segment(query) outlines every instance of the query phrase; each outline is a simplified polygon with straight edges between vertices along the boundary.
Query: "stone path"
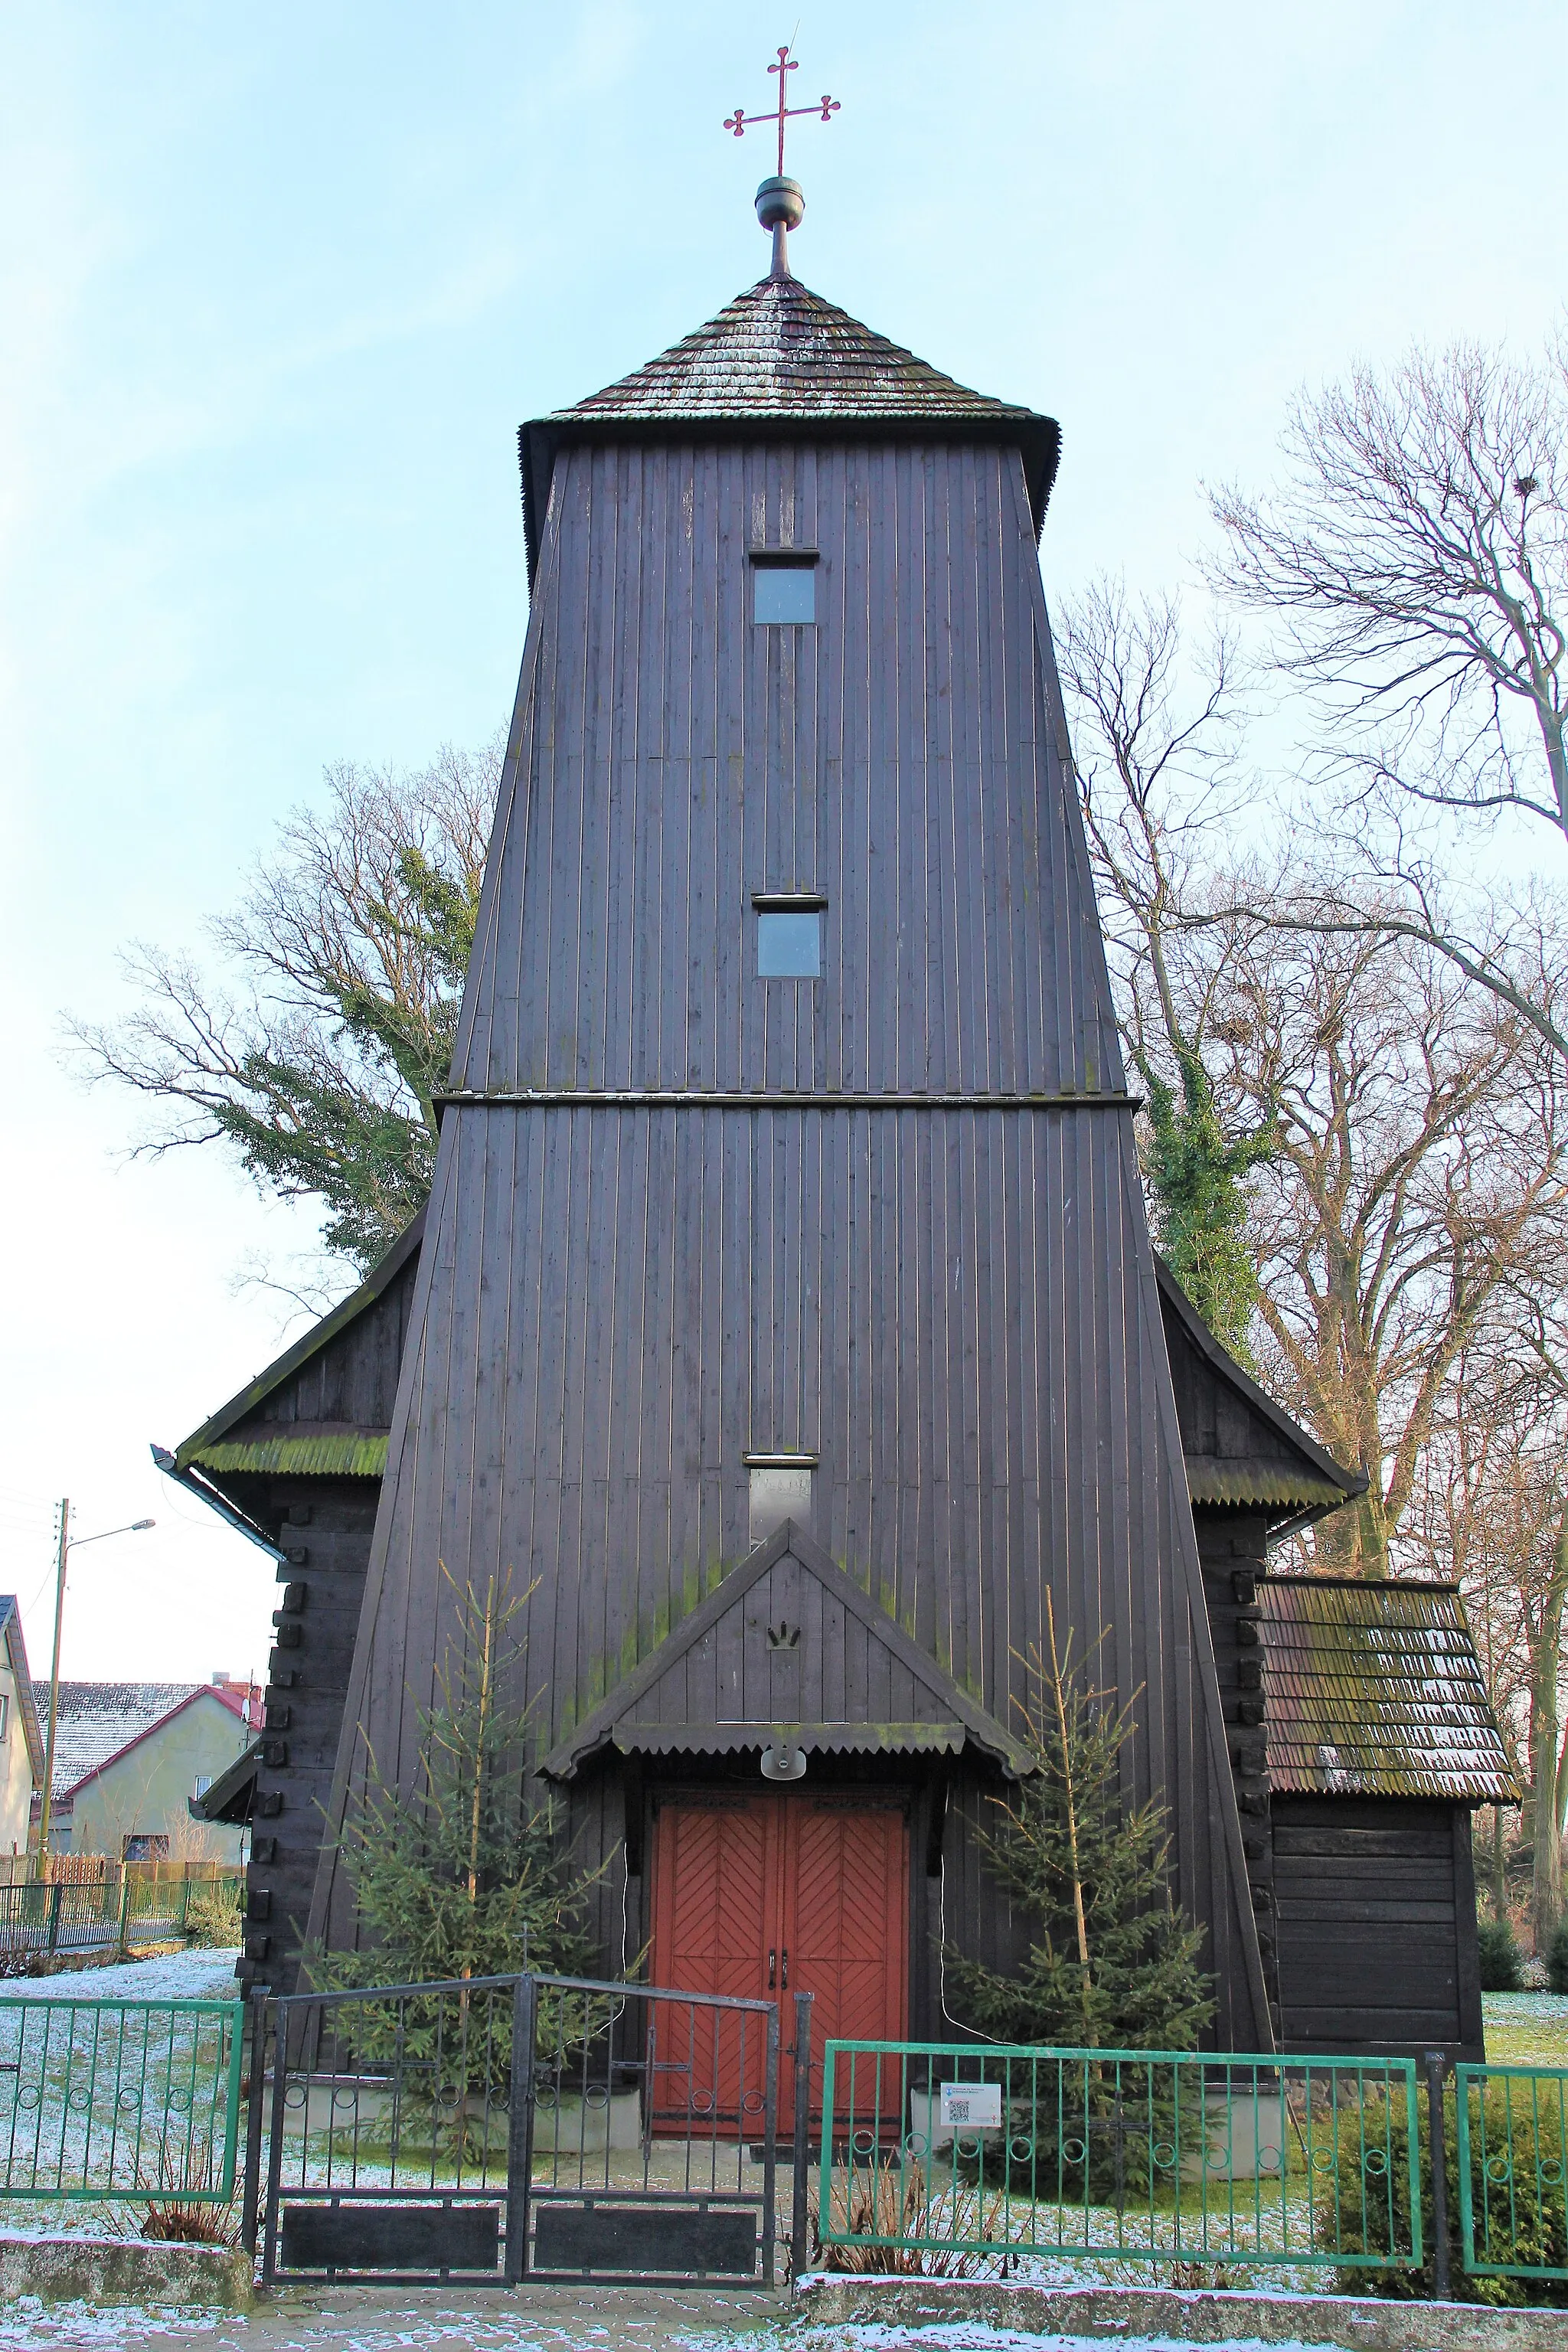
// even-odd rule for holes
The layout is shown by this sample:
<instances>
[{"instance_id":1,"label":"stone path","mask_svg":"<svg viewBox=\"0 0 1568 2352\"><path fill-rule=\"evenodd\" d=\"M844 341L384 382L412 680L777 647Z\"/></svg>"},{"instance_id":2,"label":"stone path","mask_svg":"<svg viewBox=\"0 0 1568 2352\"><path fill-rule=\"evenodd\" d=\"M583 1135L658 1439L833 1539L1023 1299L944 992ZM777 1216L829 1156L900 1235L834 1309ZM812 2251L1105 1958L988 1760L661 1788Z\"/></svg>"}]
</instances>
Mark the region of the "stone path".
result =
<instances>
[{"instance_id":1,"label":"stone path","mask_svg":"<svg viewBox=\"0 0 1568 2352\"><path fill-rule=\"evenodd\" d=\"M465 2295L450 2290L371 2288L288 2290L258 2305L249 2315L159 2313L150 2309L92 2310L81 2305L14 2304L0 2312L0 2346L6 2352L104 2352L120 2345L136 2352L656 2352L656 2347L691 2347L689 2352L762 2352L785 2321L784 2300L767 2295L682 2291L542 2286Z\"/></svg>"}]
</instances>

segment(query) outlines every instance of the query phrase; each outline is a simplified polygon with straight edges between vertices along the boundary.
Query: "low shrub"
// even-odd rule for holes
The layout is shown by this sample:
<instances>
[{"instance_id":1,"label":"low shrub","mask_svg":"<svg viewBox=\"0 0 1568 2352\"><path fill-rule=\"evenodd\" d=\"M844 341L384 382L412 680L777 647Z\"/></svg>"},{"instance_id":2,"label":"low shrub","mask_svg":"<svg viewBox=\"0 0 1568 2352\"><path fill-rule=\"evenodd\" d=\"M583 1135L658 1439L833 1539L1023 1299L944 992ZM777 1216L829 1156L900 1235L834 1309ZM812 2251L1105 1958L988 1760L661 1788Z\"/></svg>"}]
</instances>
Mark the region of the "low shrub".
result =
<instances>
[{"instance_id":1,"label":"low shrub","mask_svg":"<svg viewBox=\"0 0 1568 2352\"><path fill-rule=\"evenodd\" d=\"M237 2218L233 2207L185 2199L174 2199L148 2207L142 2228L141 2236L147 2241L237 2248L239 2236Z\"/></svg>"},{"instance_id":2,"label":"low shrub","mask_svg":"<svg viewBox=\"0 0 1568 2352\"><path fill-rule=\"evenodd\" d=\"M187 1939L199 1947L235 1948L241 1942L243 1883L237 1879L227 1879L193 1891L189 1896L185 1922Z\"/></svg>"},{"instance_id":3,"label":"low shrub","mask_svg":"<svg viewBox=\"0 0 1568 2352\"><path fill-rule=\"evenodd\" d=\"M1481 1918L1477 1934L1481 1990L1495 1992L1514 1992L1522 1989L1522 1955L1510 1924L1506 1917Z\"/></svg>"},{"instance_id":4,"label":"low shrub","mask_svg":"<svg viewBox=\"0 0 1568 2352\"><path fill-rule=\"evenodd\" d=\"M1563 2267L1568 2262L1568 2212L1565 2209L1561 2119L1555 2109L1535 2116L1512 2108L1512 2176L1503 2182L1488 2181L1487 2158L1500 2158L1510 2140L1508 2094L1502 2083L1489 2083L1482 2093L1471 2091L1471 2179L1478 2258ZM1348 2165L1314 2195L1327 2195L1330 2210L1316 2216L1319 2234L1345 2252L1383 2252L1409 2243L1408 2132L1403 2099L1394 2100L1391 2116L1381 2100L1367 2101L1364 2136L1388 2155L1390 2187L1379 2178L1364 2205L1360 2168ZM1560 2280L1470 2276L1462 2265L1456 2097L1451 2086L1445 2095L1445 2146L1451 2298L1457 2301L1500 2306L1560 2307L1563 2294ZM1339 2283L1343 2292L1407 2300L1434 2294L1433 2224L1427 2105L1424 2090L1417 2100L1418 2158L1425 2259L1421 2272L1341 2270ZM1554 2176L1542 2183L1537 2167Z\"/></svg>"},{"instance_id":5,"label":"low shrub","mask_svg":"<svg viewBox=\"0 0 1568 2352\"><path fill-rule=\"evenodd\" d=\"M1564 1916L1556 1929L1547 1954L1547 1979L1550 1990L1557 1993L1568 1993L1568 1916Z\"/></svg>"},{"instance_id":6,"label":"low shrub","mask_svg":"<svg viewBox=\"0 0 1568 2352\"><path fill-rule=\"evenodd\" d=\"M829 2226L848 2233L883 2238L932 2236L962 2241L994 2236L1003 2224L1005 2200L999 2196L984 2201L973 2189L960 2185L933 2200L921 2172L916 2168L904 2179L894 2167L875 2165L854 2170L844 2184L831 2189ZM1005 2256L972 2252L959 2244L921 2248L890 2244L843 2244L822 2240L818 2197L813 2195L810 2210L813 2269L827 2273L959 2278L996 2274Z\"/></svg>"}]
</instances>

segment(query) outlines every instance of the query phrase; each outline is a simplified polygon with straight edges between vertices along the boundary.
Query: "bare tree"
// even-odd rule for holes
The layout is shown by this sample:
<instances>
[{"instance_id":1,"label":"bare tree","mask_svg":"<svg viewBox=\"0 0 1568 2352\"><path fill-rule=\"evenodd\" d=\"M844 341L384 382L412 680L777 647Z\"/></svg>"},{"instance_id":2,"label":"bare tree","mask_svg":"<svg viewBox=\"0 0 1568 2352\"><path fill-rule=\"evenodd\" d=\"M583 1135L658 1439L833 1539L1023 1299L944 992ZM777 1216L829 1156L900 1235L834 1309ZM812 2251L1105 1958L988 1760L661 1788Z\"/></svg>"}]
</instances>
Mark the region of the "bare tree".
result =
<instances>
[{"instance_id":1,"label":"bare tree","mask_svg":"<svg viewBox=\"0 0 1568 2352\"><path fill-rule=\"evenodd\" d=\"M1228 544L1220 583L1285 625L1276 656L1286 670L1322 688L1337 709L1378 736L1373 760L1419 801L1467 812L1515 808L1568 837L1568 352L1559 341L1542 365L1519 365L1476 343L1458 343L1436 357L1417 352L1384 380L1366 369L1294 404L1285 437L1286 483L1263 499L1225 488L1212 501ZM1399 763L1406 748L1420 747L1421 767L1408 773Z\"/></svg>"},{"instance_id":2,"label":"bare tree","mask_svg":"<svg viewBox=\"0 0 1568 2352\"><path fill-rule=\"evenodd\" d=\"M1528 1746L1528 1654L1519 1636L1519 1561L1508 1549L1494 1542L1489 1502L1500 1426L1487 1411L1472 1411L1478 1393L1468 1350L1457 1369L1452 1387L1453 1406L1423 1454L1412 1507L1397 1541L1397 1560L1418 1577L1451 1580L1463 1589L1491 1704L1516 1762ZM1484 1847L1479 1858L1496 1916L1502 1917L1509 1908L1507 1809L1496 1804L1484 1811Z\"/></svg>"},{"instance_id":3,"label":"bare tree","mask_svg":"<svg viewBox=\"0 0 1568 2352\"><path fill-rule=\"evenodd\" d=\"M1568 836L1568 348L1561 336L1531 364L1470 342L1410 357L1385 379L1366 369L1294 404L1283 441L1284 480L1261 498L1227 487L1211 499L1226 545L1210 570L1215 584L1274 624L1273 659L1281 672L1313 688L1327 725L1317 763L1340 786L1330 824L1337 842L1359 844L1362 887L1326 892L1316 907L1298 906L1294 919L1335 931L1366 928L1366 880L1377 884L1376 918L1386 929L1425 942L1531 1024L1554 1054L1568 1060L1560 961L1541 971L1543 940L1563 937L1552 900L1568 877L1560 854ZM1490 851L1500 819L1547 829L1547 866L1523 893L1500 887L1453 829L1482 825L1476 845Z\"/></svg>"},{"instance_id":4,"label":"bare tree","mask_svg":"<svg viewBox=\"0 0 1568 2352\"><path fill-rule=\"evenodd\" d=\"M1552 1260L1568 1215L1568 1075L1516 1011L1478 990L1429 947L1384 925L1385 899L1333 866L1238 864L1233 848L1238 803L1250 793L1229 647L1216 645L1184 700L1178 614L1169 599L1132 604L1116 583L1098 583L1065 614L1063 669L1078 737L1080 792L1128 1051L1152 1099L1145 1157L1162 1242L1198 1228L1184 1277L1199 1306L1236 1344L1215 1308L1244 1297L1268 1377L1341 1459L1367 1472L1367 1498L1319 1530L1321 1556L1357 1573L1384 1574L1423 1458L1467 1349L1518 1282ZM1331 895L1353 908L1357 928L1322 928L1310 919ZM1187 1118L1185 1167L1168 1150L1177 1088Z\"/></svg>"},{"instance_id":5,"label":"bare tree","mask_svg":"<svg viewBox=\"0 0 1568 2352\"><path fill-rule=\"evenodd\" d=\"M1568 1757L1560 1692L1565 1610L1568 1606L1568 1489L1563 1466L1568 1428L1568 1400L1536 1343L1546 1332L1533 1301L1523 1300L1519 1316L1500 1316L1458 1369L1447 1412L1423 1460L1415 1501L1398 1547L1406 1565L1451 1576L1463 1585L1500 1724L1529 1755L1532 1927L1538 1949L1544 1949L1563 1912L1562 1842L1568 1817ZM1493 1810L1490 1874L1493 1904L1500 1915L1508 1901L1501 1808Z\"/></svg>"},{"instance_id":6,"label":"bare tree","mask_svg":"<svg viewBox=\"0 0 1568 2352\"><path fill-rule=\"evenodd\" d=\"M140 943L124 951L123 968L142 1003L116 1023L67 1020L87 1081L117 1080L155 1106L155 1118L132 1146L139 1157L222 1140L233 1146L257 1183L284 1198L315 1197L326 1204L326 1243L362 1266L374 1260L423 1204L432 1172L436 1135L435 1096L447 1073L503 751L498 742L476 757L450 751L416 775L342 766L327 771L327 808L295 810L237 910L208 926L213 944L239 986L216 978L194 959Z\"/></svg>"},{"instance_id":7,"label":"bare tree","mask_svg":"<svg viewBox=\"0 0 1568 2352\"><path fill-rule=\"evenodd\" d=\"M1125 1045L1148 1096L1143 1159L1158 1238L1178 1278L1211 1327L1245 1360L1257 1291L1256 1263L1246 1238L1246 1176L1272 1145L1268 1118L1226 1127L1208 1067L1215 992L1240 925L1195 926L1192 919L1212 896L1214 845L1237 812L1236 746L1240 721L1233 646L1221 632L1207 648L1195 686L1184 693L1180 608L1171 596L1130 600L1121 582L1103 577L1061 611L1058 632L1061 671L1075 731L1077 778Z\"/></svg>"},{"instance_id":8,"label":"bare tree","mask_svg":"<svg viewBox=\"0 0 1568 2352\"><path fill-rule=\"evenodd\" d=\"M1464 1351L1513 1286L1548 1272L1561 1253L1568 1206L1568 1120L1562 1072L1522 1024L1489 999L1473 994L1429 951L1379 936L1331 937L1279 928L1257 930L1227 965L1215 1027L1230 1043L1219 1091L1272 1117L1279 1144L1253 1181L1250 1235L1260 1267L1260 1343L1269 1378L1339 1458L1365 1471L1369 1490L1359 1505L1332 1515L1316 1533L1320 1559L1356 1574L1389 1573L1390 1548Z\"/></svg>"}]
</instances>

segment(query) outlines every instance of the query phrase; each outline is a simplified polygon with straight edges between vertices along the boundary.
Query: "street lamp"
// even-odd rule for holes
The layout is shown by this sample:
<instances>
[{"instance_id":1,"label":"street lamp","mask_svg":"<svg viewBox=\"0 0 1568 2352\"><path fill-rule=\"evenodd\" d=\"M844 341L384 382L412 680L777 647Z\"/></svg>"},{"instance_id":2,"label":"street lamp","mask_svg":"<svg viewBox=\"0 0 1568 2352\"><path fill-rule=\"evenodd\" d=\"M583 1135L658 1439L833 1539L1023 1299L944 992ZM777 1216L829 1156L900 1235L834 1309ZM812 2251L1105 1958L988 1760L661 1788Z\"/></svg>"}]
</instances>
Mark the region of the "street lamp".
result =
<instances>
[{"instance_id":1,"label":"street lamp","mask_svg":"<svg viewBox=\"0 0 1568 2352\"><path fill-rule=\"evenodd\" d=\"M44 1783L42 1794L39 1843L40 1869L48 1852L54 1762L58 1718L59 1675L65 1590L69 1555L75 1549L89 1543L130 1532L138 1532L152 1528L156 1521L149 1517L86 1538L77 1538L69 1534L70 1504L68 1497L60 1503L56 1597Z\"/></svg>"}]
</instances>

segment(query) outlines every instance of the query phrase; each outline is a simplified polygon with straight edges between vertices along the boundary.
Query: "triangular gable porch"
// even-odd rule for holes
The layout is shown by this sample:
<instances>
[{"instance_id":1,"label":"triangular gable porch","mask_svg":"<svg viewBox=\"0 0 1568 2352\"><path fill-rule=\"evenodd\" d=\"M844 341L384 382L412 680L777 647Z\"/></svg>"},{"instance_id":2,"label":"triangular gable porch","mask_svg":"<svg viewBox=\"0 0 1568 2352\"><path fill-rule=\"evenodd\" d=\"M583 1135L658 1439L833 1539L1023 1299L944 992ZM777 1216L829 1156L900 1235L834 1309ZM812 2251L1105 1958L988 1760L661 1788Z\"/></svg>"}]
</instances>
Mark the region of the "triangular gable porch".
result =
<instances>
[{"instance_id":1,"label":"triangular gable porch","mask_svg":"<svg viewBox=\"0 0 1568 2352\"><path fill-rule=\"evenodd\" d=\"M956 1753L969 1747L1015 1779L1031 1768L1024 1748L792 1519L786 1519L550 1753L540 1769L552 1780L571 1780L591 1758L609 1747L627 1755L745 1753L785 1738L807 1755L832 1753Z\"/></svg>"}]
</instances>

